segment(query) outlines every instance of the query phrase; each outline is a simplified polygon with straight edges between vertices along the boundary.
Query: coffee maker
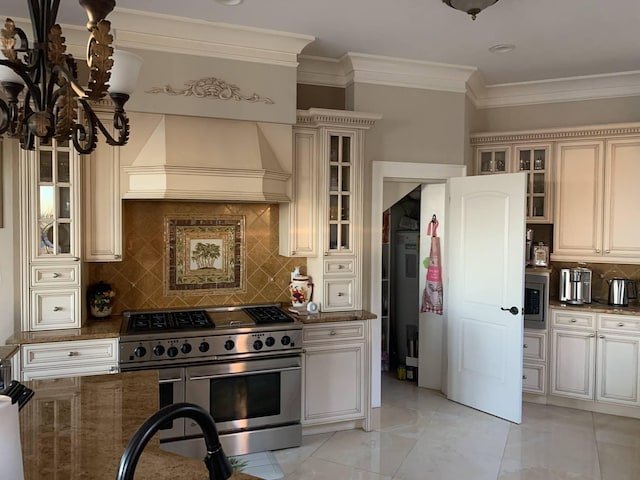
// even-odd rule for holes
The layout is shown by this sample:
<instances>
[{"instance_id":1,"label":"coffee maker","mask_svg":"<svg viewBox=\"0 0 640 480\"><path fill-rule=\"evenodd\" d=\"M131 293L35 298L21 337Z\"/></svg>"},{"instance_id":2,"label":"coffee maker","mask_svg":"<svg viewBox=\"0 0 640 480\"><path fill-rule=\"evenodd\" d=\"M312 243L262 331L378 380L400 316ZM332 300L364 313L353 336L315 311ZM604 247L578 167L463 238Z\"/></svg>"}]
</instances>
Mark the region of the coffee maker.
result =
<instances>
[{"instance_id":1,"label":"coffee maker","mask_svg":"<svg viewBox=\"0 0 640 480\"><path fill-rule=\"evenodd\" d=\"M559 286L560 286L559 298L560 302L578 305L591 303L591 292L592 270L582 267L570 268L561 269Z\"/></svg>"}]
</instances>

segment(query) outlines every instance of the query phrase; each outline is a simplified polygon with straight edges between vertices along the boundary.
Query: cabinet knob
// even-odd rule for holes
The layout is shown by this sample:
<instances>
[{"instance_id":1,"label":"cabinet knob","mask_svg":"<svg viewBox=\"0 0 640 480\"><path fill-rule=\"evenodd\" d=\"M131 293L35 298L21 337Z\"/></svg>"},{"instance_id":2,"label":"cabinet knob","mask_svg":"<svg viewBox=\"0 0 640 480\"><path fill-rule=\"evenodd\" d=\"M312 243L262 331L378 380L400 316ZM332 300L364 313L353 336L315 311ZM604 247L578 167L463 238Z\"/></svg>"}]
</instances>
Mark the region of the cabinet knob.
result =
<instances>
[{"instance_id":1,"label":"cabinet knob","mask_svg":"<svg viewBox=\"0 0 640 480\"><path fill-rule=\"evenodd\" d=\"M324 256L328 256L329 255L327 251L325 251L324 254Z\"/></svg>"},{"instance_id":2,"label":"cabinet knob","mask_svg":"<svg viewBox=\"0 0 640 480\"><path fill-rule=\"evenodd\" d=\"M528 344L524 344L523 347L523 348L527 349L525 348L528 348Z\"/></svg>"},{"instance_id":3,"label":"cabinet knob","mask_svg":"<svg viewBox=\"0 0 640 480\"><path fill-rule=\"evenodd\" d=\"M114 259L118 260L122 259L122 255L118 254L115 254L114 257Z\"/></svg>"},{"instance_id":4,"label":"cabinet knob","mask_svg":"<svg viewBox=\"0 0 640 480\"><path fill-rule=\"evenodd\" d=\"M601 253L600 249L596 249L595 252L599 254L600 253Z\"/></svg>"},{"instance_id":5,"label":"cabinet knob","mask_svg":"<svg viewBox=\"0 0 640 480\"><path fill-rule=\"evenodd\" d=\"M80 259L81 258L76 256L71 258L73 259L71 260L75 261L79 261Z\"/></svg>"},{"instance_id":6,"label":"cabinet knob","mask_svg":"<svg viewBox=\"0 0 640 480\"><path fill-rule=\"evenodd\" d=\"M60 273L54 272L52 274L53 279L54 278L58 278L62 275Z\"/></svg>"},{"instance_id":7,"label":"cabinet knob","mask_svg":"<svg viewBox=\"0 0 640 480\"><path fill-rule=\"evenodd\" d=\"M338 292L337 295L339 297L341 297L345 295L343 292Z\"/></svg>"},{"instance_id":8,"label":"cabinet knob","mask_svg":"<svg viewBox=\"0 0 640 480\"><path fill-rule=\"evenodd\" d=\"M605 250L605 254L609 254L610 252L610 250Z\"/></svg>"},{"instance_id":9,"label":"cabinet knob","mask_svg":"<svg viewBox=\"0 0 640 480\"><path fill-rule=\"evenodd\" d=\"M525 376L524 374L522 377L523 380L526 380L527 378L526 374Z\"/></svg>"},{"instance_id":10,"label":"cabinet knob","mask_svg":"<svg viewBox=\"0 0 640 480\"><path fill-rule=\"evenodd\" d=\"M573 317L570 321L572 322L570 323L575 323L578 321L574 318Z\"/></svg>"},{"instance_id":11,"label":"cabinet knob","mask_svg":"<svg viewBox=\"0 0 640 480\"><path fill-rule=\"evenodd\" d=\"M293 256L297 254L296 253L295 251L291 251L291 255Z\"/></svg>"},{"instance_id":12,"label":"cabinet knob","mask_svg":"<svg viewBox=\"0 0 640 480\"><path fill-rule=\"evenodd\" d=\"M594 334L590 334L589 337L591 338L593 338L597 335Z\"/></svg>"},{"instance_id":13,"label":"cabinet knob","mask_svg":"<svg viewBox=\"0 0 640 480\"><path fill-rule=\"evenodd\" d=\"M338 266L339 271L340 270L341 270L345 268L344 265L340 264Z\"/></svg>"},{"instance_id":14,"label":"cabinet knob","mask_svg":"<svg viewBox=\"0 0 640 480\"><path fill-rule=\"evenodd\" d=\"M621 322L616 325L619 327L624 327L625 324Z\"/></svg>"},{"instance_id":15,"label":"cabinet knob","mask_svg":"<svg viewBox=\"0 0 640 480\"><path fill-rule=\"evenodd\" d=\"M112 373L117 373L118 369L118 367L116 366L112 366L111 368L110 366L109 372Z\"/></svg>"},{"instance_id":16,"label":"cabinet knob","mask_svg":"<svg viewBox=\"0 0 640 480\"><path fill-rule=\"evenodd\" d=\"M67 355L69 357L73 357L78 355L78 352L70 351L69 351Z\"/></svg>"},{"instance_id":17,"label":"cabinet knob","mask_svg":"<svg viewBox=\"0 0 640 480\"><path fill-rule=\"evenodd\" d=\"M64 310L63 309L63 307L58 306L54 306L56 307L53 307L53 311L55 312Z\"/></svg>"},{"instance_id":18,"label":"cabinet knob","mask_svg":"<svg viewBox=\"0 0 640 480\"><path fill-rule=\"evenodd\" d=\"M600 335L599 337L600 339L604 339L606 337L604 335Z\"/></svg>"},{"instance_id":19,"label":"cabinet knob","mask_svg":"<svg viewBox=\"0 0 640 480\"><path fill-rule=\"evenodd\" d=\"M334 336L338 333L334 330L331 330L330 333L331 336Z\"/></svg>"}]
</instances>

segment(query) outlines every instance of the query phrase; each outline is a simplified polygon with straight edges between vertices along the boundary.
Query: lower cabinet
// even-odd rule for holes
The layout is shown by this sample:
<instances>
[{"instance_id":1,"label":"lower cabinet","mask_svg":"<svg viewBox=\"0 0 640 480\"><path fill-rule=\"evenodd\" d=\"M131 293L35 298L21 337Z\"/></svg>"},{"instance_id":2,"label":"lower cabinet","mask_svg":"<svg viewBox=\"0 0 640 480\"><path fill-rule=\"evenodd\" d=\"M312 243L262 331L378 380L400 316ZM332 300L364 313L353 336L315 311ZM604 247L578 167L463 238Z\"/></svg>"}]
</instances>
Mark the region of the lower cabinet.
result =
<instances>
[{"instance_id":1,"label":"lower cabinet","mask_svg":"<svg viewBox=\"0 0 640 480\"><path fill-rule=\"evenodd\" d=\"M358 420L369 421L368 374L369 356L368 352L369 332L369 321L349 321L309 325L305 325L303 331L303 382L302 405L302 425L308 426Z\"/></svg>"},{"instance_id":2,"label":"lower cabinet","mask_svg":"<svg viewBox=\"0 0 640 480\"><path fill-rule=\"evenodd\" d=\"M523 354L523 375L522 388L523 392L543 395L547 393L547 330L542 330L524 329Z\"/></svg>"},{"instance_id":3,"label":"lower cabinet","mask_svg":"<svg viewBox=\"0 0 640 480\"><path fill-rule=\"evenodd\" d=\"M106 338L104 339L80 340L73 341L27 344L21 345L21 377L23 381L38 379L46 379L114 373L118 373L118 340L114 338Z\"/></svg>"},{"instance_id":4,"label":"lower cabinet","mask_svg":"<svg viewBox=\"0 0 640 480\"><path fill-rule=\"evenodd\" d=\"M583 317L588 314L593 317L587 324L593 326L592 330L580 327L572 328L565 323L559 324L567 317L566 312L552 311L552 320L555 328L552 333L551 364L551 394L578 399L595 401L636 407L640 406L640 316L585 313L579 313Z\"/></svg>"}]
</instances>

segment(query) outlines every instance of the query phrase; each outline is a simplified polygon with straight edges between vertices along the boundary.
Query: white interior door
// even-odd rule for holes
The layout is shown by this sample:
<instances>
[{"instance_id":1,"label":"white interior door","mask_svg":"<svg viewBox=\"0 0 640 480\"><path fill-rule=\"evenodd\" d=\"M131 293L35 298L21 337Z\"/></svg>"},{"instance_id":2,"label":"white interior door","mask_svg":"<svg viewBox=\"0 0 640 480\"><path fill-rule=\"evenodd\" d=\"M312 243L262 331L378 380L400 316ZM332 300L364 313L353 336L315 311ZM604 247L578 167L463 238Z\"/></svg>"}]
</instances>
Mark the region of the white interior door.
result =
<instances>
[{"instance_id":1,"label":"white interior door","mask_svg":"<svg viewBox=\"0 0 640 480\"><path fill-rule=\"evenodd\" d=\"M449 268L448 282L445 286L445 306L448 310L448 396L452 400L517 423L521 422L522 400L522 375L523 305L526 173L511 174L453 178L449 180L448 239L447 257Z\"/></svg>"}]
</instances>

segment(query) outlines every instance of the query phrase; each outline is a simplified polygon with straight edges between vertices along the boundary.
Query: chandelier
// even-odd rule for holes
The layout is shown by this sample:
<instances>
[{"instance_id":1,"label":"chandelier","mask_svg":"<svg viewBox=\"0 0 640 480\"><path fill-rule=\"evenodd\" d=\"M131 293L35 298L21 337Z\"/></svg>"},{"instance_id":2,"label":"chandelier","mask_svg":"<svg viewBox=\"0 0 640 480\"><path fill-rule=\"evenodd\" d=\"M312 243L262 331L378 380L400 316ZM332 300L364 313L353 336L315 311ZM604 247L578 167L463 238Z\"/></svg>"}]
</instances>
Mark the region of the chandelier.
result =
<instances>
[{"instance_id":1,"label":"chandelier","mask_svg":"<svg viewBox=\"0 0 640 480\"><path fill-rule=\"evenodd\" d=\"M467 13L475 20L477 15L483 10L488 7L496 3L499 0L443 0L443 4L444 3L453 8L463 11Z\"/></svg>"},{"instance_id":2,"label":"chandelier","mask_svg":"<svg viewBox=\"0 0 640 480\"><path fill-rule=\"evenodd\" d=\"M128 142L130 123L123 108L135 86L142 61L137 55L113 48L113 37L106 16L115 8L115 0L78 0L88 16L87 28L90 34L87 46L86 60L89 71L87 87L80 86L76 62L71 54L66 53L65 37L56 21L60 0L27 0L33 29L33 41L30 46L26 34L8 17L0 31L0 84L3 88L6 101L0 97L0 134L19 139L22 149L34 149L36 137L47 144L54 137L59 143L72 139L75 149L82 154L91 153L96 147L98 131L102 132L108 145L121 146ZM90 103L100 101L108 92L114 107L112 135L95 113Z\"/></svg>"}]
</instances>

